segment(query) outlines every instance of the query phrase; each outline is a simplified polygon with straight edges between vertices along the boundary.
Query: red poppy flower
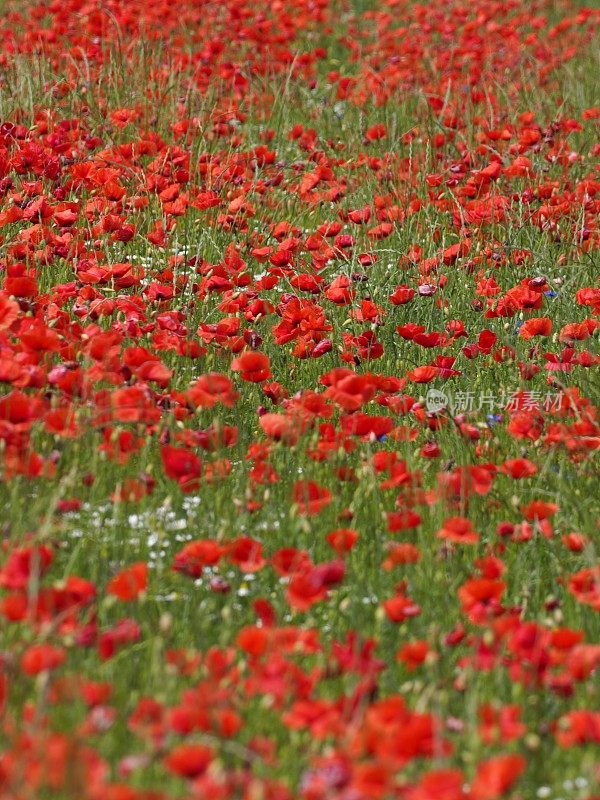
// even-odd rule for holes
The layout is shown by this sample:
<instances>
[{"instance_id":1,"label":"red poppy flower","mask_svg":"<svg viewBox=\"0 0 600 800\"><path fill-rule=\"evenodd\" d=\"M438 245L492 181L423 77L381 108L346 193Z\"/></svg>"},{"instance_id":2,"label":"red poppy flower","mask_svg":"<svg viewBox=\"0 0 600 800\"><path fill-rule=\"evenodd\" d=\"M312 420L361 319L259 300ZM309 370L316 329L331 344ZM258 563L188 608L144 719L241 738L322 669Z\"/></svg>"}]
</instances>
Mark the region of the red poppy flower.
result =
<instances>
[{"instance_id":1,"label":"red poppy flower","mask_svg":"<svg viewBox=\"0 0 600 800\"><path fill-rule=\"evenodd\" d=\"M342 554L351 550L357 542L359 535L357 531L347 528L341 528L331 531L326 537L326 538L331 547L338 553Z\"/></svg>"},{"instance_id":2,"label":"red poppy flower","mask_svg":"<svg viewBox=\"0 0 600 800\"><path fill-rule=\"evenodd\" d=\"M338 368L321 377L321 383L328 387L325 392L325 397L330 398L347 412L355 412L375 395L376 387L368 376L359 375L348 369Z\"/></svg>"},{"instance_id":3,"label":"red poppy flower","mask_svg":"<svg viewBox=\"0 0 600 800\"><path fill-rule=\"evenodd\" d=\"M493 613L500 608L500 600L506 587L505 583L499 580L484 578L473 578L465 582L458 590L458 595L464 610L474 621L485 620L490 612Z\"/></svg>"},{"instance_id":4,"label":"red poppy flower","mask_svg":"<svg viewBox=\"0 0 600 800\"><path fill-rule=\"evenodd\" d=\"M410 509L391 512L387 512L387 523L388 531L394 533L407 530L411 530L418 527L422 521L421 515Z\"/></svg>"},{"instance_id":5,"label":"red poppy flower","mask_svg":"<svg viewBox=\"0 0 600 800\"><path fill-rule=\"evenodd\" d=\"M173 570L194 578L201 577L205 567L216 565L224 553L223 549L216 541L210 540L197 540L187 544L175 555L173 565Z\"/></svg>"},{"instance_id":6,"label":"red poppy flower","mask_svg":"<svg viewBox=\"0 0 600 800\"><path fill-rule=\"evenodd\" d=\"M529 460L524 458L519 458L506 461L501 469L501 471L515 479L520 479L526 477L530 477L536 474L538 470L537 466Z\"/></svg>"},{"instance_id":7,"label":"red poppy flower","mask_svg":"<svg viewBox=\"0 0 600 800\"><path fill-rule=\"evenodd\" d=\"M397 659L405 664L408 670L412 672L424 662L430 650L429 645L425 640L418 640L417 641L409 642L403 645L397 654Z\"/></svg>"},{"instance_id":8,"label":"red poppy flower","mask_svg":"<svg viewBox=\"0 0 600 800\"><path fill-rule=\"evenodd\" d=\"M166 768L171 772L179 776L189 779L196 778L206 772L214 757L213 749L205 745L190 743L184 743L172 748L163 761Z\"/></svg>"},{"instance_id":9,"label":"red poppy flower","mask_svg":"<svg viewBox=\"0 0 600 800\"><path fill-rule=\"evenodd\" d=\"M101 660L107 660L112 658L119 649L127 645L137 642L141 635L141 629L138 623L134 619L126 618L120 620L111 628L101 634L98 640L98 650Z\"/></svg>"},{"instance_id":10,"label":"red poppy flower","mask_svg":"<svg viewBox=\"0 0 600 800\"><path fill-rule=\"evenodd\" d=\"M568 585L569 590L579 602L590 606L595 610L600 611L600 563L592 567L585 568L574 574L569 578Z\"/></svg>"},{"instance_id":11,"label":"red poppy flower","mask_svg":"<svg viewBox=\"0 0 600 800\"><path fill-rule=\"evenodd\" d=\"M271 377L270 364L270 360L265 354L257 352L247 351L231 362L231 370L240 372L243 380L256 383L264 381Z\"/></svg>"},{"instance_id":12,"label":"red poppy flower","mask_svg":"<svg viewBox=\"0 0 600 800\"><path fill-rule=\"evenodd\" d=\"M519 328L519 335L527 341L535 336L549 336L552 331L552 322L550 318L546 317L538 317L534 318L530 318Z\"/></svg>"},{"instance_id":13,"label":"red poppy flower","mask_svg":"<svg viewBox=\"0 0 600 800\"><path fill-rule=\"evenodd\" d=\"M384 601L383 606L388 618L393 622L400 623L412 617L419 615L421 611L420 607L410 598L400 593L394 597Z\"/></svg>"},{"instance_id":14,"label":"red poppy flower","mask_svg":"<svg viewBox=\"0 0 600 800\"><path fill-rule=\"evenodd\" d=\"M283 414L273 413L268 413L261 416L259 422L260 426L268 437L276 441L280 441L288 445L292 446L296 444L302 431L303 425L300 419Z\"/></svg>"},{"instance_id":15,"label":"red poppy flower","mask_svg":"<svg viewBox=\"0 0 600 800\"><path fill-rule=\"evenodd\" d=\"M55 669L64 663L66 659L66 654L64 649L50 644L34 644L27 648L21 660L21 669L28 675L33 676L45 671Z\"/></svg>"},{"instance_id":16,"label":"red poppy flower","mask_svg":"<svg viewBox=\"0 0 600 800\"><path fill-rule=\"evenodd\" d=\"M161 457L166 476L177 481L180 485L183 491L189 492L197 489L199 485L199 479L202 470L200 459L192 452L183 448L177 448L171 445L163 445L161 449Z\"/></svg>"},{"instance_id":17,"label":"red poppy flower","mask_svg":"<svg viewBox=\"0 0 600 800\"><path fill-rule=\"evenodd\" d=\"M409 543L394 543L389 546L387 556L382 563L384 570L390 570L395 566L415 563L419 561L421 557L421 552L417 546Z\"/></svg>"},{"instance_id":18,"label":"red poppy flower","mask_svg":"<svg viewBox=\"0 0 600 800\"><path fill-rule=\"evenodd\" d=\"M238 393L234 391L232 381L226 376L219 373L207 373L199 378L186 392L186 397L191 404L195 407L212 408L216 403L220 403L227 407L232 407L235 403L238 397Z\"/></svg>"},{"instance_id":19,"label":"red poppy flower","mask_svg":"<svg viewBox=\"0 0 600 800\"><path fill-rule=\"evenodd\" d=\"M512 787L526 768L526 759L517 753L497 756L480 763L471 786L471 795L474 800L494 800L500 797Z\"/></svg>"},{"instance_id":20,"label":"red poppy flower","mask_svg":"<svg viewBox=\"0 0 600 800\"><path fill-rule=\"evenodd\" d=\"M448 769L426 773L420 780L417 785L409 789L405 800L467 800L468 795L464 792L465 779L463 773L457 769Z\"/></svg>"},{"instance_id":21,"label":"red poppy flower","mask_svg":"<svg viewBox=\"0 0 600 800\"><path fill-rule=\"evenodd\" d=\"M445 520L442 527L437 533L437 537L451 542L457 544L476 544L479 540L479 534L473 530L472 523L469 519L462 517L450 517Z\"/></svg>"},{"instance_id":22,"label":"red poppy flower","mask_svg":"<svg viewBox=\"0 0 600 800\"><path fill-rule=\"evenodd\" d=\"M107 583L106 592L115 596L122 601L130 601L136 599L146 589L148 572L148 565L144 562L139 562L128 567L121 571Z\"/></svg>"},{"instance_id":23,"label":"red poppy flower","mask_svg":"<svg viewBox=\"0 0 600 800\"><path fill-rule=\"evenodd\" d=\"M243 536L236 539L225 547L225 554L232 562L238 565L243 572L248 573L253 573L259 571L267 563L263 557L263 547L261 542L250 537Z\"/></svg>"},{"instance_id":24,"label":"red poppy flower","mask_svg":"<svg viewBox=\"0 0 600 800\"><path fill-rule=\"evenodd\" d=\"M559 510L559 506L557 504L539 500L534 500L524 507L521 510L526 519L531 521L536 520L545 520L551 517Z\"/></svg>"},{"instance_id":25,"label":"red poppy flower","mask_svg":"<svg viewBox=\"0 0 600 800\"><path fill-rule=\"evenodd\" d=\"M330 491L313 481L307 480L305 481L297 481L294 485L293 494L293 498L301 513L311 516L317 514L325 508L331 503L332 496Z\"/></svg>"}]
</instances>

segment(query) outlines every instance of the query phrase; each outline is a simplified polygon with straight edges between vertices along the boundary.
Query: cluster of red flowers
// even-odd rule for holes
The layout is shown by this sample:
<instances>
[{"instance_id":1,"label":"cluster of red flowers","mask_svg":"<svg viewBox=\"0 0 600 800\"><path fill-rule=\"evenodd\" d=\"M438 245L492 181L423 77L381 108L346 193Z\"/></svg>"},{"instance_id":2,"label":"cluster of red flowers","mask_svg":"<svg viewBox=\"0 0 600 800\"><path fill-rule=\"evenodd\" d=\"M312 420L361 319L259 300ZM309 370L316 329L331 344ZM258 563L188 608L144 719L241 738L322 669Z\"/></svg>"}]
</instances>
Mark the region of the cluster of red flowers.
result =
<instances>
[{"instance_id":1,"label":"cluster of red flowers","mask_svg":"<svg viewBox=\"0 0 600 800\"><path fill-rule=\"evenodd\" d=\"M598 10L550 0L445 0L432 7L405 0L357 3L322 0L55 0L40 4L7 0L1 21L0 87L15 107L0 123L0 488L8 513L17 496L43 512L36 522L7 513L0 559L0 800L59 796L90 800L160 800L203 797L281 800L495 800L526 780L544 779L543 759L576 748L574 774L599 781L600 713L595 685L600 670L598 508L578 518L579 488L596 487L600 429L593 377L600 362L600 284L596 262L600 240L599 107L570 110L559 77L597 42ZM197 530L164 544L160 562L128 541L115 543L109 564L84 530L97 504L141 516L198 499L206 517ZM463 392L463 408L429 406L422 394L434 386L441 397ZM135 687L120 684L128 660L151 670ZM42 85L20 97L26 64ZM432 584L442 585L446 615L431 605ZM538 91L549 103L523 104Z\"/></svg>"}]
</instances>

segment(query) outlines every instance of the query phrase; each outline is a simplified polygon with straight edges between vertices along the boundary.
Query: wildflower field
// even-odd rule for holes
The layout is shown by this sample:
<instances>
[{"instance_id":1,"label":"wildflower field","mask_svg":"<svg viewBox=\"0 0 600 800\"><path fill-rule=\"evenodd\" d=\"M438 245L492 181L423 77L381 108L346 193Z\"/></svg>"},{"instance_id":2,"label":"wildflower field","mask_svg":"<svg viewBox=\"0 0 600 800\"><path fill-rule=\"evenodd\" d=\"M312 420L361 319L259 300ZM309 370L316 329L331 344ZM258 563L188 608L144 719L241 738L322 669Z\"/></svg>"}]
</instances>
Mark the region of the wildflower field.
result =
<instances>
[{"instance_id":1,"label":"wildflower field","mask_svg":"<svg viewBox=\"0 0 600 800\"><path fill-rule=\"evenodd\" d=\"M0 800L598 800L600 796L600 58L600 3L557 0L0 0Z\"/></svg>"}]
</instances>

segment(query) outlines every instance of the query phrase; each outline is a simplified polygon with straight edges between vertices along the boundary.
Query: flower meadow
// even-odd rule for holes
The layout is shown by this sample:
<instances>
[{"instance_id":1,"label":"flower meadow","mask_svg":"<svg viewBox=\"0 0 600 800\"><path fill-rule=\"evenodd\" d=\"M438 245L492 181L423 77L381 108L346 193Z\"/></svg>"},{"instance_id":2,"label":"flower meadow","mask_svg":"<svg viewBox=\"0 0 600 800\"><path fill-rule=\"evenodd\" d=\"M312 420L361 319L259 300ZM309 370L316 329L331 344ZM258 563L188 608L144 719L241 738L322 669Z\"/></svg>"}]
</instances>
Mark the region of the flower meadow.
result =
<instances>
[{"instance_id":1,"label":"flower meadow","mask_svg":"<svg viewBox=\"0 0 600 800\"><path fill-rule=\"evenodd\" d=\"M600 796L600 254L600 5L569 0L154 0L4 0L0 1L0 800L598 800Z\"/></svg>"}]
</instances>

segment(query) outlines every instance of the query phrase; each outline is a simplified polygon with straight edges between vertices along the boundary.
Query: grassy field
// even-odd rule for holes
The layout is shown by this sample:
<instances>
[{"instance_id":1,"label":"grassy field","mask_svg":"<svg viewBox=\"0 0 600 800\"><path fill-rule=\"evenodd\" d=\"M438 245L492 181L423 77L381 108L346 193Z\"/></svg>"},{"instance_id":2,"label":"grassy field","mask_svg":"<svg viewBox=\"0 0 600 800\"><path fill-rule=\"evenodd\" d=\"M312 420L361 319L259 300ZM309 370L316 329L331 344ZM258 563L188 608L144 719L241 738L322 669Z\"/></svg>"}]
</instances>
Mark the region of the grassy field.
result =
<instances>
[{"instance_id":1,"label":"grassy field","mask_svg":"<svg viewBox=\"0 0 600 800\"><path fill-rule=\"evenodd\" d=\"M600 140L598 4L556 0L421 4L407 0L129 0L42 2L0 1L0 500L0 800L165 800L175 798L262 800L597 800L600 796L600 423L598 419L600 346Z\"/></svg>"}]
</instances>

